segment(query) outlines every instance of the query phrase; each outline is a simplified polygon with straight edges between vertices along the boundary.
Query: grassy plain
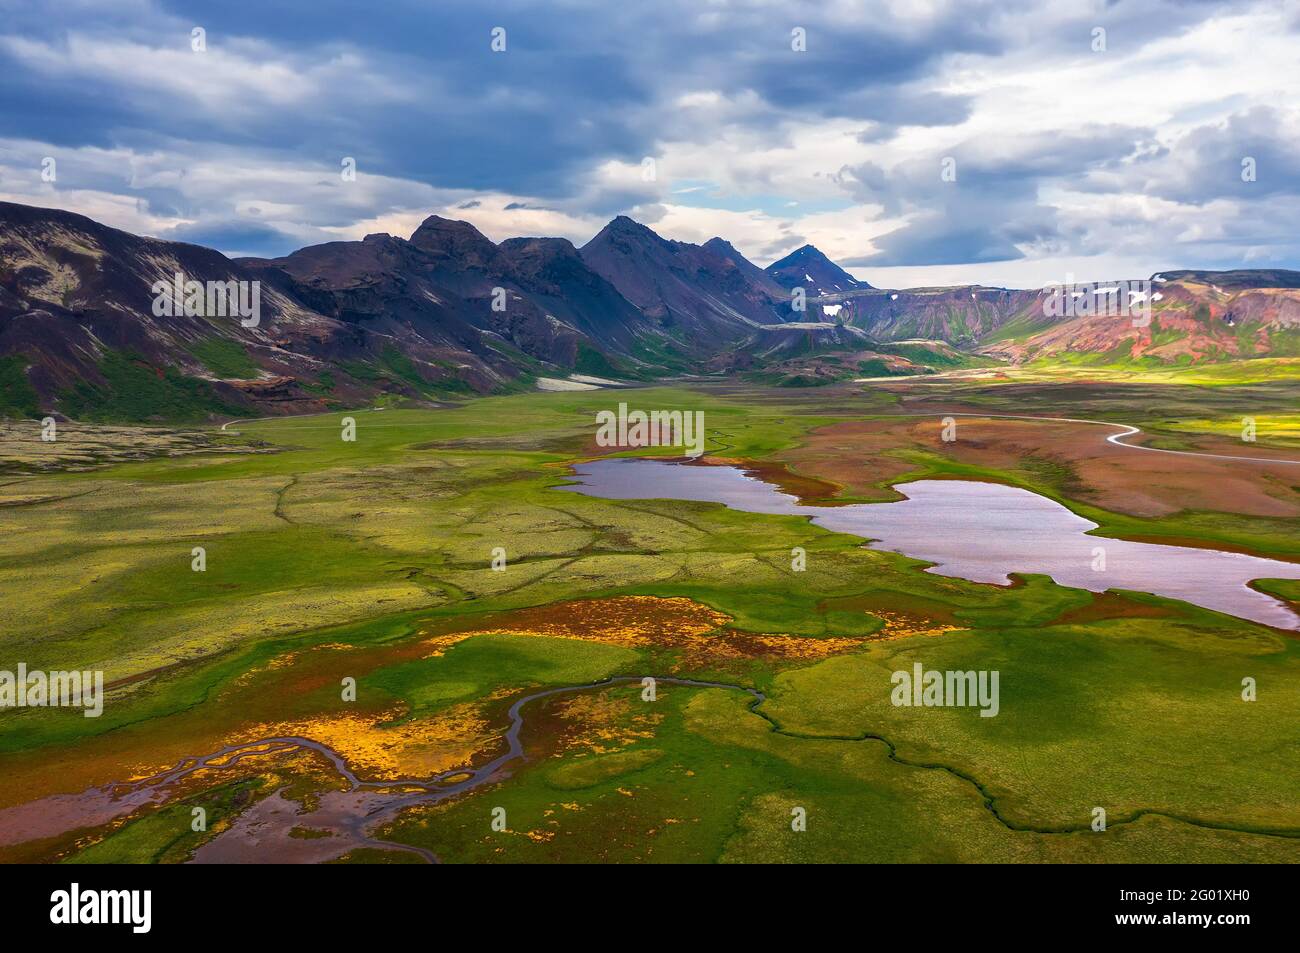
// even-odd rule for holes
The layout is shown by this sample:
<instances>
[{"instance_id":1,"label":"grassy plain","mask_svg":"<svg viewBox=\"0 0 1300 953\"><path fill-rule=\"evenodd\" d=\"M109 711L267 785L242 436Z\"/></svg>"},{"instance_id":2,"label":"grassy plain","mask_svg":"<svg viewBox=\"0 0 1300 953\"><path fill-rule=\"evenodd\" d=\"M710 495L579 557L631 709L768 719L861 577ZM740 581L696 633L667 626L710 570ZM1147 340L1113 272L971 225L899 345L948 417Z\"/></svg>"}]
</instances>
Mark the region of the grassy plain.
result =
<instances>
[{"instance_id":1,"label":"grassy plain","mask_svg":"<svg viewBox=\"0 0 1300 953\"><path fill-rule=\"evenodd\" d=\"M1296 384L1088 383L1067 380L955 381L821 388L814 394L717 384L493 397L442 410L390 409L235 423L203 444L164 441L150 460L89 451L91 470L32 473L30 463L13 462L0 490L0 668L103 669L113 686L102 718L46 708L6 711L0 721L0 859L182 861L248 804L286 786L307 805L338 778L312 756L250 758L235 770L195 774L165 803L33 841L5 839L5 808L154 773L229 743L294 732L330 744L364 778L422 777L499 755L510 703L532 690L650 674L718 680L738 689L662 685L651 703L636 684L599 687L532 702L521 738L529 757L474 793L402 813L381 836L428 849L445 861L645 860L1120 861L1300 861L1300 642L1292 635L1141 593L1097 596L1030 576L1008 589L924 574L922 565L790 517L750 515L703 503L603 500L556 491L573 461L596 455L594 413L615 405L704 410L711 455L779 464L834 485L836 499L879 499L912 477L957 476L1015 483L1062 501L1114 536L1175 539L1298 559L1296 479L1263 477L1225 460L1194 480L1243 480L1241 493L1206 493L1189 509L1174 467L1141 500L1132 495L1142 451L1104 446L1105 427L970 422L971 443L943 448L929 431L944 411L1094 418L1141 425L1152 445L1223 452L1241 415L1260 421L1252 454L1296 455ZM1001 670L1002 713L893 707L889 674L919 661L928 668ZM190 805L204 803L218 821L206 834L189 830ZM105 443L101 430L66 424L83 450ZM342 857L354 863L414 857L367 849ZM792 548L807 550L808 571L791 573ZM341 679L356 678L357 701L340 700ZM492 807L506 807L507 830L490 828ZM1108 830L1091 831L1094 807L1106 808ZM1258 701L1241 700L1244 677L1257 680ZM807 810L807 831L791 831L795 807ZM356 419L356 442L339 438L346 416ZM1295 602L1295 584L1260 585ZM207 570L192 571L193 548L203 547ZM495 547L506 551L505 571L490 568Z\"/></svg>"}]
</instances>

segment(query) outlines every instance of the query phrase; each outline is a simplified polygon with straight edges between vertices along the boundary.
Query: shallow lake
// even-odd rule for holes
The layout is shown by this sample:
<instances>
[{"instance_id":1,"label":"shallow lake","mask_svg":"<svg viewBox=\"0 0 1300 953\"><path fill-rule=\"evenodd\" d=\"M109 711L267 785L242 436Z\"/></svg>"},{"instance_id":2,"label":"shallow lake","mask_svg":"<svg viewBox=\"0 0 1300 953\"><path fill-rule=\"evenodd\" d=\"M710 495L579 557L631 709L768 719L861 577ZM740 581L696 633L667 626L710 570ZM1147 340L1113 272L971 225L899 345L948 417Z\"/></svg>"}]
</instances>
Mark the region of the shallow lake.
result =
<instances>
[{"instance_id":1,"label":"shallow lake","mask_svg":"<svg viewBox=\"0 0 1300 953\"><path fill-rule=\"evenodd\" d=\"M1097 525L1051 500L1027 490L992 483L958 480L921 480L894 487L908 498L900 502L812 507L737 468L620 458L575 465L577 483L560 489L608 499L671 499L719 503L744 512L805 516L818 526L870 540L868 546L935 563L925 571L985 583L1010 585L1009 573L1047 574L1060 585L1100 592L1111 588L1149 592L1279 628L1300 630L1300 619L1287 605L1246 585L1254 579L1300 579L1300 564L1216 550L1135 542L1085 535ZM1104 570L1095 569L1097 547L1104 549Z\"/></svg>"}]
</instances>

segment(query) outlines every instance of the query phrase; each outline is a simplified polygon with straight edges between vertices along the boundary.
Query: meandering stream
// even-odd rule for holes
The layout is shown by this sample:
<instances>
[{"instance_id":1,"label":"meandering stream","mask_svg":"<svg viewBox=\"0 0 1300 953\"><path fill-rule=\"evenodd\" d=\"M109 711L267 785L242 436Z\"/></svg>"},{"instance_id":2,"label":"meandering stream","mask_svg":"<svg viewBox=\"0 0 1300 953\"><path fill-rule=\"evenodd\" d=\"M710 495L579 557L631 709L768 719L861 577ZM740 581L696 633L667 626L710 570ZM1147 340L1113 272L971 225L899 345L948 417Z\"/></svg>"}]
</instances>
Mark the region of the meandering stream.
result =
<instances>
[{"instance_id":1,"label":"meandering stream","mask_svg":"<svg viewBox=\"0 0 1300 953\"><path fill-rule=\"evenodd\" d=\"M526 707L540 699L654 678L658 684L739 691L750 695L755 705L765 699L763 692L741 685L671 676L614 676L600 681L542 689L519 698L509 707L505 752L479 767L457 767L425 779L412 778L378 781L361 781L338 752L308 737L280 736L228 745L206 755L186 758L170 769L139 781L102 785L77 794L49 796L0 810L0 845L23 843L99 826L170 799L180 781L200 771L225 772L248 759L299 750L312 751L325 758L347 783L347 789L327 791L317 796L315 808L306 812L277 790L240 813L228 828L196 850L192 863L283 863L328 861L360 848L408 851L436 864L438 858L425 848L377 839L369 834L405 808L441 802L504 778L507 768L526 755L520 738ZM327 832L329 836L303 837L291 834L295 828ZM485 808L484 825L491 819Z\"/></svg>"}]
</instances>

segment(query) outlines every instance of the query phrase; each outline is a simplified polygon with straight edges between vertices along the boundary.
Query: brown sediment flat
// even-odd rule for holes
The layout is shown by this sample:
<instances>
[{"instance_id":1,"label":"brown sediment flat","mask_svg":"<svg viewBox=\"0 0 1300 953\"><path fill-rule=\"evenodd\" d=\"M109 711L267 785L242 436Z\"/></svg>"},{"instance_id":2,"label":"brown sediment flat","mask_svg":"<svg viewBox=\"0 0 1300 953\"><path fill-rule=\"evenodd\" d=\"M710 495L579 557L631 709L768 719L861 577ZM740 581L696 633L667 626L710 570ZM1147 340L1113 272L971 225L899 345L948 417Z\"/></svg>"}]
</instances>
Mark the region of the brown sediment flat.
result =
<instances>
[{"instance_id":1,"label":"brown sediment flat","mask_svg":"<svg viewBox=\"0 0 1300 953\"><path fill-rule=\"evenodd\" d=\"M0 811L0 860L6 863L47 862L94 843L132 821L167 804L177 802L215 784L256 775L281 785L284 770L324 787L334 784L334 777L323 770L314 753L282 747L278 749L263 746L263 752L275 750L280 758L257 757L250 761L213 761L213 767L221 772L219 776L192 774L167 784L154 787L123 782L109 783L73 793L31 798Z\"/></svg>"},{"instance_id":2,"label":"brown sediment flat","mask_svg":"<svg viewBox=\"0 0 1300 953\"><path fill-rule=\"evenodd\" d=\"M869 637L871 641L887 641L919 635L936 635L969 628L955 617L956 606L908 593L878 590L867 594L827 599L818 604L818 611L859 612L870 615L884 622L884 628Z\"/></svg>"},{"instance_id":3,"label":"brown sediment flat","mask_svg":"<svg viewBox=\"0 0 1300 953\"><path fill-rule=\"evenodd\" d=\"M760 461L744 458L732 458L713 456L708 456L689 461L689 465L730 465L742 470L745 474L774 485L783 493L796 497L802 505L834 505L834 499L844 488L842 484L793 472L786 463L775 461Z\"/></svg>"},{"instance_id":4,"label":"brown sediment flat","mask_svg":"<svg viewBox=\"0 0 1300 953\"><path fill-rule=\"evenodd\" d=\"M1160 618L1177 617L1178 613L1165 607L1150 605L1135 601L1117 593L1104 592L1094 594L1089 604L1064 612L1046 625L1050 626L1079 624L1116 619L1141 618Z\"/></svg>"},{"instance_id":5,"label":"brown sediment flat","mask_svg":"<svg viewBox=\"0 0 1300 953\"><path fill-rule=\"evenodd\" d=\"M891 489L877 487L879 483L891 481L915 469L912 465L887 453L911 445L911 439L900 439L889 426L873 426L874 420L823 426L810 432L801 446L775 454L774 460L797 469L811 479L827 482L840 488L836 494L860 500L877 501L897 500L901 496Z\"/></svg>"},{"instance_id":6,"label":"brown sediment flat","mask_svg":"<svg viewBox=\"0 0 1300 953\"><path fill-rule=\"evenodd\" d=\"M865 499L896 499L894 491L877 486L914 469L897 452L921 450L946 456L960 463L1040 478L1044 470L1051 471L1059 490L1073 499L1115 512L1142 517L1159 517L1185 511L1206 511L1285 519L1300 518L1300 486L1295 467L1280 463L1249 463L1205 457L1151 453L1107 443L1108 428L1086 423L970 417L957 419L957 440L942 441L942 410L931 417L881 418L832 424L811 432L804 446L777 454L776 458L813 477L842 484L847 493Z\"/></svg>"}]
</instances>

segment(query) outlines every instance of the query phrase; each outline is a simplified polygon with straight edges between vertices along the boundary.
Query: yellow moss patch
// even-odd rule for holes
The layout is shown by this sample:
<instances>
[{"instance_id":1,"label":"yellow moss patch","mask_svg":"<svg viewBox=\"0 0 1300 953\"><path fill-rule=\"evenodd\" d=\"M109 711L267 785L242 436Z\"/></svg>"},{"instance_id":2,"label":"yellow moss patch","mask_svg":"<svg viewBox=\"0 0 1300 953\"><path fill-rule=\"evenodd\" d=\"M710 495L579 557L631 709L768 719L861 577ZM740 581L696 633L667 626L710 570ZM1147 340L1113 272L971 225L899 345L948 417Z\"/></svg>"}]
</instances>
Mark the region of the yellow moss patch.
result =
<instances>
[{"instance_id":1,"label":"yellow moss patch","mask_svg":"<svg viewBox=\"0 0 1300 953\"><path fill-rule=\"evenodd\" d=\"M963 626L944 624L935 620L909 614L878 609L872 609L871 614L883 620L886 624L885 629L871 638L872 641L885 641L919 635L939 635L947 632L963 630Z\"/></svg>"},{"instance_id":2,"label":"yellow moss patch","mask_svg":"<svg viewBox=\"0 0 1300 953\"><path fill-rule=\"evenodd\" d=\"M302 720L258 725L244 733L247 738L290 735L304 737L320 742L338 753L360 777L377 780L395 780L403 778L422 778L473 762L500 743L499 736L491 730L476 704L455 705L431 717L393 724L403 713L399 710L376 713L348 713Z\"/></svg>"},{"instance_id":3,"label":"yellow moss patch","mask_svg":"<svg viewBox=\"0 0 1300 953\"><path fill-rule=\"evenodd\" d=\"M449 637L454 641L487 632L592 640L627 647L640 647L649 644L679 644L717 630L730 620L729 616L689 599L678 597L625 596L607 599L571 601L513 611L475 631L445 634L430 639L430 643L440 645Z\"/></svg>"},{"instance_id":4,"label":"yellow moss patch","mask_svg":"<svg viewBox=\"0 0 1300 953\"><path fill-rule=\"evenodd\" d=\"M725 661L761 658L796 661L816 660L854 650L863 644L863 639L802 637L779 634L754 634L726 628L732 617L685 597L623 596L604 599L571 601L511 611L463 631L423 632L429 657L441 656L454 644L477 635L498 633L592 641L628 648L658 647L683 650L674 671Z\"/></svg>"},{"instance_id":5,"label":"yellow moss patch","mask_svg":"<svg viewBox=\"0 0 1300 953\"><path fill-rule=\"evenodd\" d=\"M636 741L654 737L656 728L663 718L661 713L636 709L628 698L616 696L607 691L568 697L557 704L557 712L564 721L579 724L580 730L568 738L560 753L566 753L578 749L585 749L595 754L608 754L619 751Z\"/></svg>"}]
</instances>

